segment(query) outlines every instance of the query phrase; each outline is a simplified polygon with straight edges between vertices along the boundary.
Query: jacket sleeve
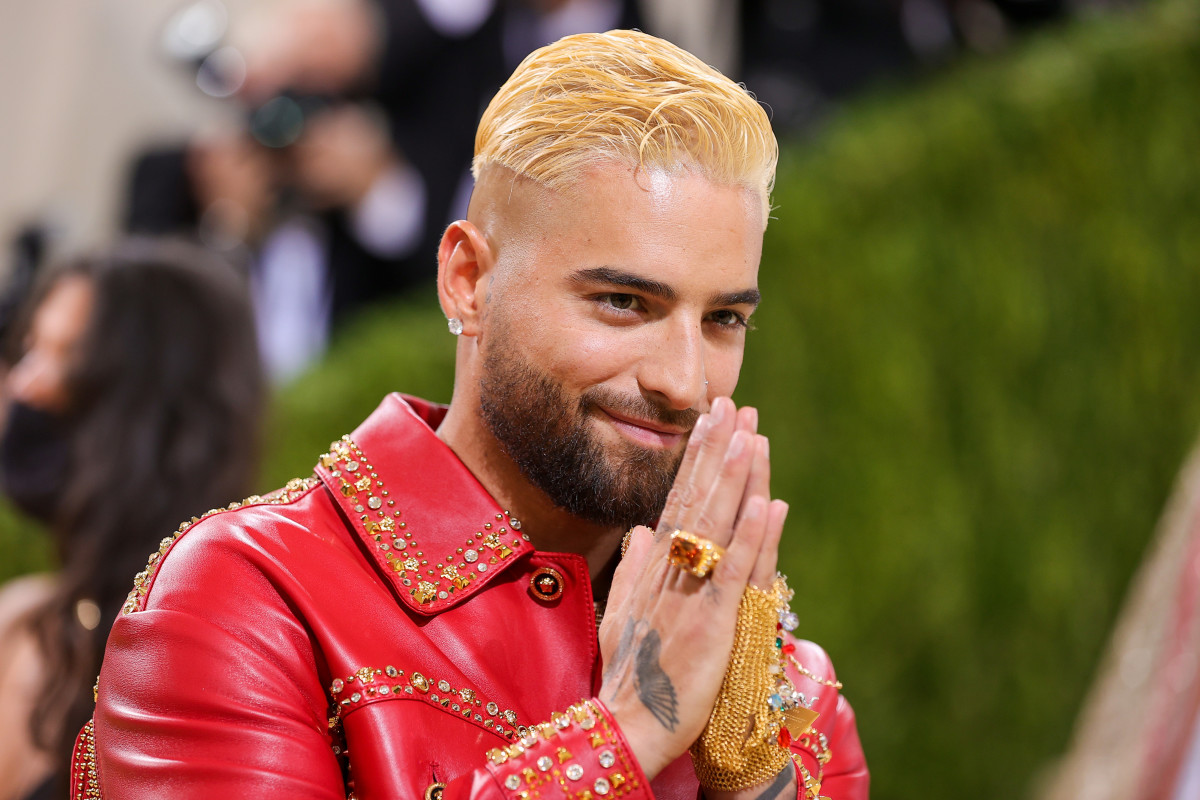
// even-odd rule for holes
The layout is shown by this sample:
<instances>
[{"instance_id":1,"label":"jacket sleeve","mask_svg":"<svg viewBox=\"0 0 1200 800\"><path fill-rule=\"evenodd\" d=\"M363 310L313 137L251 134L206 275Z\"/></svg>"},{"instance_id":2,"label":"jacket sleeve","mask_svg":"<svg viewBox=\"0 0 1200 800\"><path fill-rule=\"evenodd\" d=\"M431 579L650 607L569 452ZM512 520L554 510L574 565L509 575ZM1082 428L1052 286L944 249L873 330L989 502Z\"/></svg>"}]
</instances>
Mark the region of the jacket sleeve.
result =
<instances>
[{"instance_id":1,"label":"jacket sleeve","mask_svg":"<svg viewBox=\"0 0 1200 800\"><path fill-rule=\"evenodd\" d=\"M496 800L578 800L583 797L604 800L609 796L626 800L654 800L649 783L608 711L596 698L583 701L552 717L550 721L533 727L527 737L509 747L492 749L487 755L486 773L466 776L447 785L444 800L480 800L484 797Z\"/></svg>"},{"instance_id":2,"label":"jacket sleeve","mask_svg":"<svg viewBox=\"0 0 1200 800\"><path fill-rule=\"evenodd\" d=\"M809 698L816 697L812 708L820 713L809 731L790 743L798 774L798 800L814 800L819 797L835 800L869 800L869 774L856 723L854 711L841 692L830 658L821 647L811 642L786 637L785 664L787 672L797 690Z\"/></svg>"}]
</instances>

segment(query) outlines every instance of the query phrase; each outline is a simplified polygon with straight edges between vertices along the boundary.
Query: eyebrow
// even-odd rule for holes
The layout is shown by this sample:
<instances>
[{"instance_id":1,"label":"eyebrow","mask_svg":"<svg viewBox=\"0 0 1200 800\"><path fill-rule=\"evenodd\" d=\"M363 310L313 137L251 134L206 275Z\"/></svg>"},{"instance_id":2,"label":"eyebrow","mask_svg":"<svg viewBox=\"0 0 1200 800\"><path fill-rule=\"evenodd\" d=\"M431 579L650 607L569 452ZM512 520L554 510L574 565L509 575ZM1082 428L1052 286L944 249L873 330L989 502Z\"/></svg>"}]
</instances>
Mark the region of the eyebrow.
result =
<instances>
[{"instance_id":1,"label":"eyebrow","mask_svg":"<svg viewBox=\"0 0 1200 800\"><path fill-rule=\"evenodd\" d=\"M678 297L678 292L668 284L612 267L595 267L575 271L568 280L577 285L603 284L628 288L667 301L675 301ZM738 291L718 293L709 297L709 305L714 306L743 305L757 306L761 300L761 294L758 289L752 288Z\"/></svg>"},{"instance_id":2,"label":"eyebrow","mask_svg":"<svg viewBox=\"0 0 1200 800\"><path fill-rule=\"evenodd\" d=\"M577 271L570 276L571 282L577 284L593 284L598 283L629 288L671 302L679 297L675 289L668 284L643 277L611 267L596 267Z\"/></svg>"},{"instance_id":3,"label":"eyebrow","mask_svg":"<svg viewBox=\"0 0 1200 800\"><path fill-rule=\"evenodd\" d=\"M761 294L759 290L754 288L733 292L723 293L719 293L710 298L710 305L715 306L742 305L748 305L757 307L761 301Z\"/></svg>"}]
</instances>

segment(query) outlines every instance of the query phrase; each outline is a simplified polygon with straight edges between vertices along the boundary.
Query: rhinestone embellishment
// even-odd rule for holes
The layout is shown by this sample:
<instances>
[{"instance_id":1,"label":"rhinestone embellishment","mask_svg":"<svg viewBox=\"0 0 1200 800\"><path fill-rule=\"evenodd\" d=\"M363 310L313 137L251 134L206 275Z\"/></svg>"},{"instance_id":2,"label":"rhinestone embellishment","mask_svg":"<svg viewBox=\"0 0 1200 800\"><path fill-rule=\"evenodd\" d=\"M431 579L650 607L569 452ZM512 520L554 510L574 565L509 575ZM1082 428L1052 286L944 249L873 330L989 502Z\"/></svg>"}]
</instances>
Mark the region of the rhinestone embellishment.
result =
<instances>
[{"instance_id":1,"label":"rhinestone embellishment","mask_svg":"<svg viewBox=\"0 0 1200 800\"><path fill-rule=\"evenodd\" d=\"M492 522L484 522L454 552L442 557L437 569L441 570L440 576L432 569L425 569L432 557L423 558L424 554L403 521L395 499L390 497L384 483L366 455L348 435L330 444L330 450L319 458L319 465L337 482L333 486L348 502L348 507L361 517L361 527L388 568L395 573L399 583L408 589L412 600L417 605L453 603L456 592L469 593L472 583L493 566L501 564L517 553L523 545L518 539L511 540L511 547L500 537L509 530L502 526L496 531ZM506 513L494 515L497 522L504 522ZM474 565L476 572L462 573L469 565ZM318 479L312 479L311 485L319 485ZM305 482L295 482L298 488Z\"/></svg>"}]
</instances>

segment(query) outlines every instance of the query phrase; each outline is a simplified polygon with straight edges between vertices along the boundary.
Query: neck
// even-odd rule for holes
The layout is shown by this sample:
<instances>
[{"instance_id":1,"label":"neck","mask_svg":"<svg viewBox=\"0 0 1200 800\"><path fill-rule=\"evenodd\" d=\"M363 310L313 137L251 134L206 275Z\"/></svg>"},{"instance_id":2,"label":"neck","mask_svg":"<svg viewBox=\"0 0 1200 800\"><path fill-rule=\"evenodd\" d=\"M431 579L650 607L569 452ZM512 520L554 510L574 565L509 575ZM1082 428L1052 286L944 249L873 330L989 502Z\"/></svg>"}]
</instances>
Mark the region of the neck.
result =
<instances>
[{"instance_id":1,"label":"neck","mask_svg":"<svg viewBox=\"0 0 1200 800\"><path fill-rule=\"evenodd\" d=\"M521 522L521 532L528 535L537 550L578 554L586 559L593 584L604 577L605 570L621 542L624 531L586 521L554 505L542 491L528 482L483 423L477 409L461 402L453 402L436 433L455 453L499 504Z\"/></svg>"}]
</instances>

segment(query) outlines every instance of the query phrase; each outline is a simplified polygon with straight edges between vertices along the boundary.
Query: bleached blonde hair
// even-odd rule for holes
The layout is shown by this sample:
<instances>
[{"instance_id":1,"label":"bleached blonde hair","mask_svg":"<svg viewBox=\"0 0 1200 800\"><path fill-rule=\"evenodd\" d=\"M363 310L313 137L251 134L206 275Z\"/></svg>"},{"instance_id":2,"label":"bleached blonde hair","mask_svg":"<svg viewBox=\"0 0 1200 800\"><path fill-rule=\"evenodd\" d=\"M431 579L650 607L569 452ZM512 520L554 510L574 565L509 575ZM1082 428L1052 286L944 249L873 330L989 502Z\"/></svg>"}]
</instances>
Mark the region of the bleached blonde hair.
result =
<instances>
[{"instance_id":1,"label":"bleached blonde hair","mask_svg":"<svg viewBox=\"0 0 1200 800\"><path fill-rule=\"evenodd\" d=\"M528 55L488 105L478 126L472 172L477 179L488 165L499 165L554 190L571 185L591 166L614 161L637 167L670 171L695 170L717 184L742 186L761 197L765 227L778 157L778 145L763 108L746 89L672 43L637 31L618 30L565 37Z\"/></svg>"}]
</instances>

